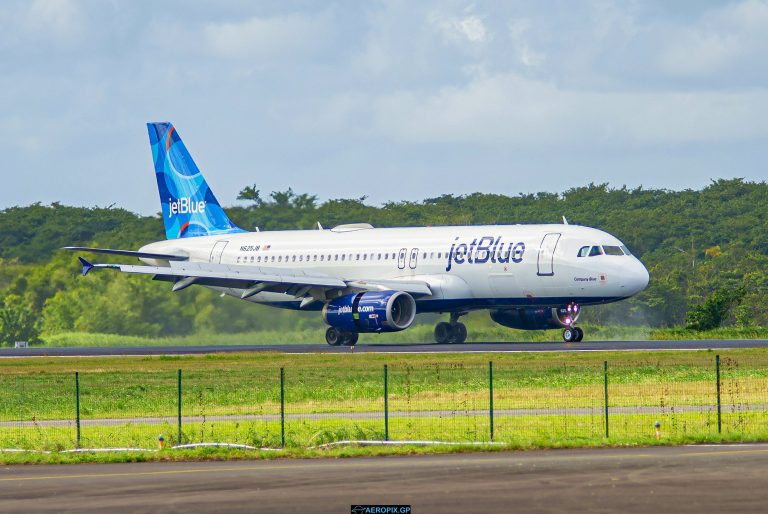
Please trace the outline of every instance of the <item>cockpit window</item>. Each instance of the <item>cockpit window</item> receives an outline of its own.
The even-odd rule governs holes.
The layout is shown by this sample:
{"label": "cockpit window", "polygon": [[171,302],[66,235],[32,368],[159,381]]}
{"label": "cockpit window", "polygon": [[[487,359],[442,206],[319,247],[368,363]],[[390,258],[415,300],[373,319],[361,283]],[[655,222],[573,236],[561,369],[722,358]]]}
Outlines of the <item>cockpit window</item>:
{"label": "cockpit window", "polygon": [[577,255],[579,257],[585,257],[589,255],[590,246],[584,246],[580,248]]}
{"label": "cockpit window", "polygon": [[629,250],[625,245],[622,245],[620,248],[622,249],[625,255],[631,256],[632,254]]}
{"label": "cockpit window", "polygon": [[624,252],[622,250],[619,246],[603,246],[603,249],[606,255],[620,256],[624,256]]}
{"label": "cockpit window", "polygon": [[589,256],[595,256],[602,255],[603,251],[601,247],[599,246],[592,246],[590,252],[589,251]]}

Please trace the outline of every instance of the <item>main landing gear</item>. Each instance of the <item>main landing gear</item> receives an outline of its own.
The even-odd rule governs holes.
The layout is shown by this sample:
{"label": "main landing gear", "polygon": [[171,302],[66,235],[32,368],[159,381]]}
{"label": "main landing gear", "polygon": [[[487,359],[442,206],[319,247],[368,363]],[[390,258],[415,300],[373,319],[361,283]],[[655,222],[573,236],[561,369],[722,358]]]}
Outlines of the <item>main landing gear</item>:
{"label": "main landing gear", "polygon": [[332,346],[354,346],[358,341],[359,333],[353,332],[342,331],[334,327],[329,327],[326,332],[326,342]]}
{"label": "main landing gear", "polygon": [[440,344],[451,343],[465,343],[467,336],[467,331],[466,326],[462,323],[458,322],[458,318],[465,313],[450,313],[450,322],[441,322],[436,325],[434,333],[435,341]]}
{"label": "main landing gear", "polygon": [[584,336],[584,331],[579,327],[575,327],[571,326],[564,329],[563,333],[563,337],[564,341],[568,343],[573,342],[581,342]]}

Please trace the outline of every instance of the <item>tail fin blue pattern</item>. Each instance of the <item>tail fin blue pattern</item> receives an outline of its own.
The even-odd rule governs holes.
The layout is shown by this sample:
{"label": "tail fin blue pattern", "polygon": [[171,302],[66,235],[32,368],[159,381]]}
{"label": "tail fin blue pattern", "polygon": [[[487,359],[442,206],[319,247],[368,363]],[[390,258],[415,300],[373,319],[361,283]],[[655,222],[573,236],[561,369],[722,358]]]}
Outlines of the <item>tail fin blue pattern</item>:
{"label": "tail fin blue pattern", "polygon": [[167,122],[147,123],[167,239],[171,239],[245,232],[230,220],[220,205],[172,124]]}

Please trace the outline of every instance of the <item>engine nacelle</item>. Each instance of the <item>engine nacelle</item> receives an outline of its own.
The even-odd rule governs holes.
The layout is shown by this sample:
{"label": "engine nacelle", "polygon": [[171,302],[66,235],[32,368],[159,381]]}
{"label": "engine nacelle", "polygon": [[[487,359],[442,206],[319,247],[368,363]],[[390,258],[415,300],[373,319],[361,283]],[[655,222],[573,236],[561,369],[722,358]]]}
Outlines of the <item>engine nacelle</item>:
{"label": "engine nacelle", "polygon": [[499,310],[494,310],[490,311],[491,319],[497,323],[510,328],[524,330],[558,329],[572,326],[579,319],[580,311],[578,305],[570,305],[565,307],[551,308],[544,307],[538,308],[529,307]]}
{"label": "engine nacelle", "polygon": [[327,324],[341,330],[356,332],[390,332],[403,330],[411,326],[415,318],[416,310],[415,300],[410,294],[400,291],[369,291],[340,297],[328,302],[323,309],[323,317]]}

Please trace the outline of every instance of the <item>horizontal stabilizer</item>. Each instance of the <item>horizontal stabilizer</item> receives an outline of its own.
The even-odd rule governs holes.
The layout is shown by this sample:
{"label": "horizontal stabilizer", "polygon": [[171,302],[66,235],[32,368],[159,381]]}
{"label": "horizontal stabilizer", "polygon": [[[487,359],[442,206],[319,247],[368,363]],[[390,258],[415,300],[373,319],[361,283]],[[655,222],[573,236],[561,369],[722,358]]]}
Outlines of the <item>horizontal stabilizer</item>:
{"label": "horizontal stabilizer", "polygon": [[63,247],[64,250],[77,251],[81,251],[116,255],[129,256],[139,258],[157,259],[161,260],[176,261],[183,261],[188,260],[188,256],[175,254],[165,254],[145,252],[127,250],[81,247]]}
{"label": "horizontal stabilizer", "polygon": [[79,260],[83,267],[82,272],[82,276],[86,276],[90,270],[94,269],[94,265],[92,264],[82,257],[78,257]]}

